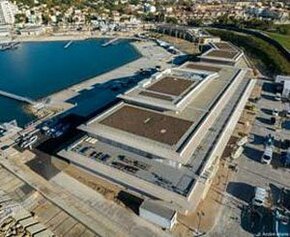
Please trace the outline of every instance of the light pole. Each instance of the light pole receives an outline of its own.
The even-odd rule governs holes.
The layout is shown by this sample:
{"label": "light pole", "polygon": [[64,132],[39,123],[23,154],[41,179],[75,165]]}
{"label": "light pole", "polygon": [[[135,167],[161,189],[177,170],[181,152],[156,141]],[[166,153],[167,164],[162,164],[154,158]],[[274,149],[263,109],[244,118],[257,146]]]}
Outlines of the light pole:
{"label": "light pole", "polygon": [[201,212],[197,212],[198,220],[198,224],[197,231],[200,232],[200,228],[201,222],[202,217],[205,215],[203,211],[199,211]]}

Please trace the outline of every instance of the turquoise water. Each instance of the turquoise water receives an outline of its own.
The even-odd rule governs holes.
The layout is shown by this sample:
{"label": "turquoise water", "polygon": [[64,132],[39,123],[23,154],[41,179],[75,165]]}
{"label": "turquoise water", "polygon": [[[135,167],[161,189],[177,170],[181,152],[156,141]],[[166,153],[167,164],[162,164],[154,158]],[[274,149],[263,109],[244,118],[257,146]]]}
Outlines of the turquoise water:
{"label": "turquoise water", "polygon": [[[0,90],[11,92],[16,94],[34,99],[38,99],[44,97],[75,84],[114,69],[139,58],[140,54],[136,50],[128,41],[120,41],[118,44],[107,47],[100,47],[106,39],[93,39],[82,41],[75,41],[66,50],[64,47],[68,42],[35,42],[21,43],[19,48],[15,50],[0,52]],[[8,121],[17,118],[18,124],[22,126],[34,118],[23,110],[23,104],[0,96],[0,122]]]}

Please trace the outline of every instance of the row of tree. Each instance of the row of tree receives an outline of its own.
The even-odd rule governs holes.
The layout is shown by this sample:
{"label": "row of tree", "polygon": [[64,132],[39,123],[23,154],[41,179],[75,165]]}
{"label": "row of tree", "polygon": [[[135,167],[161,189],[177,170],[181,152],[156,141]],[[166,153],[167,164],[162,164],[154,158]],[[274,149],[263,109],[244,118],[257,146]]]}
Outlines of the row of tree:
{"label": "row of tree", "polygon": [[238,46],[242,48],[248,54],[255,59],[257,59],[264,64],[268,71],[273,74],[283,74],[290,75],[290,63],[277,49],[267,42],[261,39],[249,35],[245,35],[224,30],[210,29],[209,32],[214,35],[220,36],[222,40],[229,41]]}
{"label": "row of tree", "polygon": [[[226,14],[222,16],[221,16],[214,21],[213,24],[214,26],[218,25],[222,25],[235,27],[240,28],[247,28],[273,32],[285,35],[290,35],[290,25],[276,25],[271,21],[260,19],[255,18],[246,20],[244,19],[237,19],[233,17]],[[188,21],[188,25],[198,27],[203,26],[203,21],[200,19],[192,19]]]}

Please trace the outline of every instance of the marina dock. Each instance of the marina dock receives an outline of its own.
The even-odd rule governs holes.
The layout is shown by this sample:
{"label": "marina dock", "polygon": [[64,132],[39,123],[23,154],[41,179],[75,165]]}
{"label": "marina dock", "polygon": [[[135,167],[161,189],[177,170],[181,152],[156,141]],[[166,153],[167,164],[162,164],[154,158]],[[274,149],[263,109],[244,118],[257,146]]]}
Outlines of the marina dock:
{"label": "marina dock", "polygon": [[0,96],[2,96],[12,99],[22,102],[27,103],[32,105],[36,104],[34,103],[36,102],[26,97],[21,96],[8,92],[1,90],[0,91]]}
{"label": "marina dock", "polygon": [[64,47],[64,49],[66,49],[74,42],[72,40],[68,42]]}
{"label": "marina dock", "polygon": [[12,42],[3,42],[1,43],[0,41],[0,51],[4,51],[14,49],[16,49],[20,43],[18,42],[14,42],[10,41]]}
{"label": "marina dock", "polygon": [[92,78],[88,80],[81,82],[63,90],[55,93],[49,96],[52,104],[58,104],[62,110],[66,110],[71,109],[73,105],[66,102],[79,95],[80,91],[81,91],[87,88],[91,88],[98,84],[104,84],[117,79],[122,78],[131,77],[135,75],[142,68],[155,68],[156,65],[159,65],[163,68],[170,68],[173,55],[171,54],[161,47],[157,46],[154,42],[149,41],[147,42],[134,42],[133,44],[142,55],[139,59],[129,63],[110,71]]}
{"label": "marina dock", "polygon": [[114,43],[115,42],[117,42],[120,38],[121,37],[117,37],[115,38],[114,38],[103,44],[102,43],[102,47],[106,47]]}

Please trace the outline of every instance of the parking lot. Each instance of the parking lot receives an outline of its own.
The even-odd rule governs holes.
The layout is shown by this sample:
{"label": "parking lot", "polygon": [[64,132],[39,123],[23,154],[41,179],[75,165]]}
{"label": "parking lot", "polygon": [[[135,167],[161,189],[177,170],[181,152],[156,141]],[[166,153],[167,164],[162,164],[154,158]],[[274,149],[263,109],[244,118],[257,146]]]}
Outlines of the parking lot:
{"label": "parking lot", "polygon": [[[281,111],[287,108],[288,104],[275,100],[275,87],[273,83],[268,81],[258,80],[262,87],[262,92],[261,99],[256,103],[257,115],[249,139],[249,144],[246,145],[244,152],[237,162],[238,164],[238,171],[228,183],[223,204],[222,212],[217,224],[208,236],[253,236],[253,233],[243,225],[243,215],[245,208],[252,200],[254,193],[255,187],[261,187],[269,190],[269,206],[275,205],[278,190],[283,187],[290,188],[290,168],[284,168],[280,158],[281,152],[285,152],[285,146],[283,146],[283,141],[290,138],[290,119],[285,119],[282,123],[282,129],[275,129],[275,125],[271,123],[272,112],[275,108]],[[274,146],[273,159],[269,165],[260,163],[265,147],[265,137],[270,134],[275,137]],[[262,220],[265,224],[269,221],[271,225],[271,220],[266,220]],[[264,228],[264,232],[271,231]]]}

